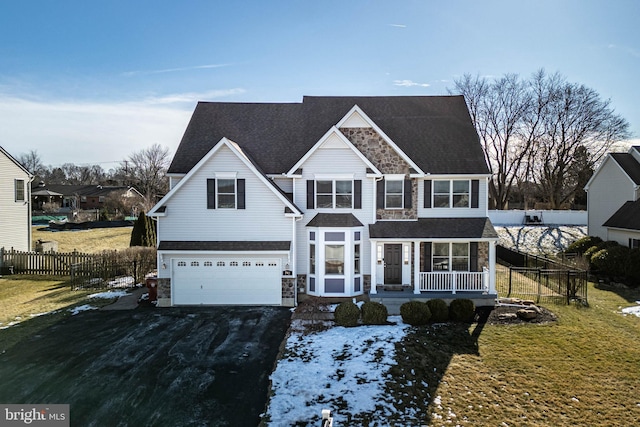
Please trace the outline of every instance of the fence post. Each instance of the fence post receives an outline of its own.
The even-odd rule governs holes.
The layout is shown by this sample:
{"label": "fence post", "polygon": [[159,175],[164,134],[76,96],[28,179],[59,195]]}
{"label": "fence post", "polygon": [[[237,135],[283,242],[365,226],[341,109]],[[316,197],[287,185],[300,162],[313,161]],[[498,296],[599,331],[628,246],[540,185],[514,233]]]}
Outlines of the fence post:
{"label": "fence post", "polygon": [[542,285],[541,280],[541,269],[537,269],[537,278],[538,288],[536,304],[538,304],[540,300],[541,296],[541,289]]}
{"label": "fence post", "polygon": [[570,305],[571,292],[570,285],[570,272],[571,271],[567,270],[566,279],[567,298],[567,305]]}
{"label": "fence post", "polygon": [[511,296],[512,286],[512,274],[513,270],[511,266],[509,269],[509,280],[508,293],[507,297],[509,297]]}

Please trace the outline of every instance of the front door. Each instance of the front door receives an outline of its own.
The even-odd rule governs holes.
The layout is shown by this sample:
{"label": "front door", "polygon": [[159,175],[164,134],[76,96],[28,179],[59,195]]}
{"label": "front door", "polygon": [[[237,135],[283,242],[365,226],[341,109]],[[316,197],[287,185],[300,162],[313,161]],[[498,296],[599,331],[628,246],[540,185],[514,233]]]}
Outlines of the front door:
{"label": "front door", "polygon": [[384,244],[384,284],[402,284],[402,264],[401,262],[402,244]]}

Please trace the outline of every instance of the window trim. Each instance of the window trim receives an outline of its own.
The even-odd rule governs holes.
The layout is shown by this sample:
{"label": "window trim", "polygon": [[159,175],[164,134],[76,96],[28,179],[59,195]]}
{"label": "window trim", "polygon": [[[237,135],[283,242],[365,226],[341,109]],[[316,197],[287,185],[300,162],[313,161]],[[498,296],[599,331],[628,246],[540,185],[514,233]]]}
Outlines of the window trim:
{"label": "window trim", "polygon": [[[404,202],[405,194],[404,195],[405,184],[404,183],[405,179],[403,174],[401,178],[385,178],[384,183],[384,209],[393,210],[400,209],[404,209]],[[400,193],[389,193],[387,184],[390,182],[396,183],[400,183]],[[389,206],[388,201],[388,197],[391,196],[400,196],[400,206]]]}
{"label": "window trim", "polygon": [[[216,207],[219,209],[237,209],[237,178],[216,178]],[[233,192],[221,192],[221,181],[233,181]],[[233,196],[233,206],[221,206],[220,197],[224,196]]]}
{"label": "window trim", "polygon": [[16,203],[20,202],[25,202],[26,200],[25,181],[24,179],[14,179],[14,200]]}
{"label": "window trim", "polygon": [[[467,272],[471,271],[471,246],[470,242],[433,242],[431,252],[431,271],[438,272],[445,272],[462,271]],[[454,255],[453,245],[466,245],[466,256],[458,255]],[[435,258],[442,259],[446,259],[447,269],[435,269],[436,264]],[[461,270],[459,269],[454,269],[454,264],[455,260],[461,261],[459,260],[466,259],[466,269]],[[436,245],[447,245],[447,255],[440,255],[436,254]]]}
{"label": "window trim", "polygon": [[[435,209],[470,209],[472,206],[472,179],[432,179],[431,198],[431,206]],[[462,193],[458,192],[459,193],[454,192],[454,182],[467,182],[467,191]],[[455,206],[454,199],[457,196],[463,196],[467,196],[466,206]],[[436,183],[448,182],[448,193],[436,191]],[[446,194],[448,198],[448,206],[441,206],[436,203],[436,197],[444,197]]]}
{"label": "window trim", "polygon": [[[346,178],[336,177],[330,178],[320,177],[316,177],[314,181],[314,199],[316,209],[355,209],[355,186],[353,177]],[[338,193],[337,182],[346,182],[350,183],[350,193]],[[340,196],[350,196],[350,206],[337,206],[337,198]],[[319,182],[331,182],[331,193],[325,192],[321,192],[318,190]],[[331,206],[321,206],[318,197],[327,197],[331,195]]]}

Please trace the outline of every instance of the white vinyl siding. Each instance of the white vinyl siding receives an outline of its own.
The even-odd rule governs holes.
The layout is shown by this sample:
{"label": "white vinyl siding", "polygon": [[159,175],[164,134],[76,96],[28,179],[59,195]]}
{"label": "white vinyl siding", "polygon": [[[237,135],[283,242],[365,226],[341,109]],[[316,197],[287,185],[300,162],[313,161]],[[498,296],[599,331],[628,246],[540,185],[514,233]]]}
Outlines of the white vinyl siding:
{"label": "white vinyl siding", "polygon": [[635,185],[612,157],[608,157],[602,165],[589,185],[587,201],[588,210],[588,234],[592,236],[598,236],[604,240],[608,239],[606,228],[601,225],[608,220],[626,201],[633,201],[635,196]]}
{"label": "white vinyl siding", "polygon": [[[370,250],[369,237],[367,225],[375,222],[374,196],[375,192],[375,184],[374,179],[366,177],[366,165],[354,152],[346,147],[342,148],[333,145],[329,147],[321,147],[308,158],[302,166],[303,170],[302,178],[296,178],[294,182],[294,190],[295,198],[294,203],[304,211],[304,220],[296,222],[297,256],[298,274],[308,274],[309,262],[309,249],[308,234],[306,224],[314,218],[318,212],[333,213],[352,213],[364,225],[361,238],[360,258],[368,261]],[[316,175],[327,176],[334,174],[342,177],[345,173],[353,174],[353,180],[362,180],[361,197],[362,209],[305,209],[306,205],[307,190],[306,186],[307,180],[316,180]],[[368,262],[362,262],[361,267],[361,274],[370,274],[370,267]]]}
{"label": "white vinyl siding", "polygon": [[[245,240],[278,241],[292,241],[292,219],[284,216],[285,206],[281,199],[236,156],[226,147],[221,147],[219,151],[188,180],[166,203],[166,216],[159,218],[159,241],[168,240],[238,241]],[[237,179],[245,179],[245,209],[207,209],[207,180],[216,176],[216,172],[236,172]]]}
{"label": "white vinyl siding", "polygon": [[[29,175],[17,165],[9,158],[5,156],[4,152],[0,151],[0,246],[9,249],[13,248],[22,251],[27,251],[31,250],[30,198],[29,183]],[[22,200],[16,201],[16,181],[22,181]]]}

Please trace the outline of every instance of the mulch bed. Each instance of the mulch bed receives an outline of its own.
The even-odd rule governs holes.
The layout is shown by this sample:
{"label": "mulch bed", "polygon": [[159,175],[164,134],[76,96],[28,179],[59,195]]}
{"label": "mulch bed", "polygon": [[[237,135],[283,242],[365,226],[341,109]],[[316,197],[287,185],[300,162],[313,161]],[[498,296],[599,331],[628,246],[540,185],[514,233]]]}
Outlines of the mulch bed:
{"label": "mulch bed", "polygon": [[529,324],[545,324],[557,321],[557,316],[545,307],[537,306],[540,311],[534,319],[526,320],[517,316],[516,313],[521,307],[504,306],[497,306],[489,314],[486,323],[494,325],[506,325]]}

